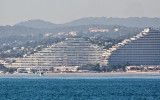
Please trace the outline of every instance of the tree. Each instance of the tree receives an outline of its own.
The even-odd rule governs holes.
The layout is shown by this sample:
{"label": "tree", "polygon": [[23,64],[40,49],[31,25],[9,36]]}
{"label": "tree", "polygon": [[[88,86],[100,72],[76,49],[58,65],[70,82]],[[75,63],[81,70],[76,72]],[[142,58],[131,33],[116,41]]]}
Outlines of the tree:
{"label": "tree", "polygon": [[101,72],[102,71],[100,65],[101,64],[97,64],[91,68],[93,69],[91,70]]}
{"label": "tree", "polygon": [[54,68],[52,67],[50,67],[50,71],[54,72]]}
{"label": "tree", "polygon": [[14,68],[8,68],[3,65],[3,64],[0,64],[0,70],[4,72],[5,74],[7,72],[12,73],[18,69]]}
{"label": "tree", "polygon": [[0,70],[2,71],[6,70],[6,67],[2,64],[0,64]]}

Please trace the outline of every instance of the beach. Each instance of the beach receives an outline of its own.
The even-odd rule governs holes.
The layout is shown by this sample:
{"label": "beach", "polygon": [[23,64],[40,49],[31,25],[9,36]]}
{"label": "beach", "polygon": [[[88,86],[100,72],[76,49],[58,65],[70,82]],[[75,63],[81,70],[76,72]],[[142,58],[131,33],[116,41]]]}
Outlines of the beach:
{"label": "beach", "polygon": [[[158,72],[103,72],[99,73],[44,73],[44,75],[160,75],[160,73]],[[10,74],[6,73],[8,74],[3,74],[1,73],[0,75],[19,75],[17,76],[26,75],[40,75],[38,73],[34,74],[35,73],[18,73]]]}

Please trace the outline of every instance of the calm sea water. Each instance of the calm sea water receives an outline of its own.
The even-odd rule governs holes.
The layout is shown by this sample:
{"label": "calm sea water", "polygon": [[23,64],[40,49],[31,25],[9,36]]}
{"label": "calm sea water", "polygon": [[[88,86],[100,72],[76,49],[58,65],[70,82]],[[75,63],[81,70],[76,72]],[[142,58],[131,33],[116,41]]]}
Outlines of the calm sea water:
{"label": "calm sea water", "polygon": [[79,75],[75,76],[71,75],[67,76],[61,76],[63,75],[59,76],[45,76],[41,77],[37,76],[0,76],[0,100],[160,100],[160,75],[107,75],[83,76]]}

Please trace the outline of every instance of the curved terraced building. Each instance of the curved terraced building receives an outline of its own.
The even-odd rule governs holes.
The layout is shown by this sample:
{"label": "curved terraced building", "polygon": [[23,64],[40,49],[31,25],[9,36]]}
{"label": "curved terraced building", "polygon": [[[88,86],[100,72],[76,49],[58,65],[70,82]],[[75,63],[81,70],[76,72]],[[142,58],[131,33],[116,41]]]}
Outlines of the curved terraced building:
{"label": "curved terraced building", "polygon": [[160,65],[160,31],[158,30],[154,30],[150,28],[146,29],[143,29],[145,30],[135,36],[129,39],[126,39],[120,43],[119,43],[108,50],[101,56],[103,56],[102,65],[106,65],[107,64],[111,65],[116,64],[123,64],[128,63],[134,65],[134,64],[143,65]]}
{"label": "curved terraced building", "polygon": [[91,44],[87,41],[86,41],[82,38],[67,38],[65,41],[55,44],[47,48],[44,48],[43,50],[28,56],[24,58],[22,58],[16,61],[16,63],[12,64],[12,67],[25,68],[35,68],[39,67],[46,68],[54,67],[71,66],[82,66],[88,64],[95,64],[100,63],[101,59],[101,56],[104,51],[103,48],[100,47],[96,45]]}

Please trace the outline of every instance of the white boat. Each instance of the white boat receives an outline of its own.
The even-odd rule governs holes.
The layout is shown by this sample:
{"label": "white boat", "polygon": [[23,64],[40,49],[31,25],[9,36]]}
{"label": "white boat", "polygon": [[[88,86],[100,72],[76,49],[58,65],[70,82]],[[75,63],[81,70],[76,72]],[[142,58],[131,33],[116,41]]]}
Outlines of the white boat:
{"label": "white boat", "polygon": [[40,71],[39,76],[44,76],[44,74],[45,73],[41,72]]}

